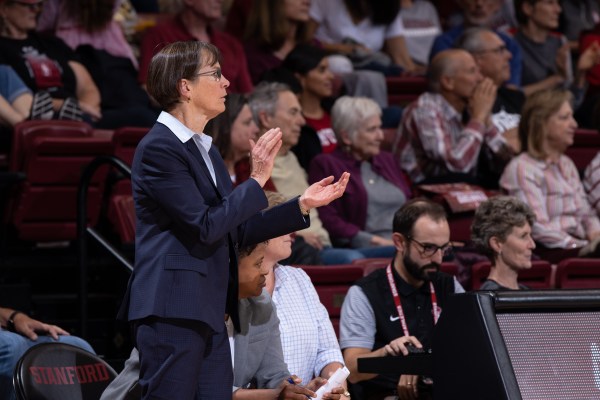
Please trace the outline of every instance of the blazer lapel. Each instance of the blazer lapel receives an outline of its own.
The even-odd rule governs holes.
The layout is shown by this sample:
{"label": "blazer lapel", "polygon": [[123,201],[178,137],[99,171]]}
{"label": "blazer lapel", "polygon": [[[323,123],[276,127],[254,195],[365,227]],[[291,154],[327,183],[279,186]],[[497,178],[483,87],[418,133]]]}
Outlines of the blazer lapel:
{"label": "blazer lapel", "polygon": [[[185,144],[187,148],[191,153],[212,186],[219,196],[222,197],[223,195],[218,188],[214,183],[212,177],[208,168],[201,153],[193,139],[189,139]],[[217,177],[217,168],[215,168],[215,177]],[[211,160],[213,159],[211,156]],[[213,165],[214,168],[214,162]]]}

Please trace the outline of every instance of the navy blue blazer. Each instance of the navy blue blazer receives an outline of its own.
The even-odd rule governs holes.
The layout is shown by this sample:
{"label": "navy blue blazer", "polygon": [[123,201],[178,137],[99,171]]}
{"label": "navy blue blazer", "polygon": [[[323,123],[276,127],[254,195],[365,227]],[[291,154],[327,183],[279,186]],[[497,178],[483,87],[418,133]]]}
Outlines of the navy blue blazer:
{"label": "navy blue blazer", "polygon": [[151,316],[195,320],[207,323],[214,331],[221,332],[224,327],[224,315],[227,307],[235,326],[239,331],[239,321],[237,313],[238,296],[237,261],[235,247],[259,242],[307,227],[310,221],[301,214],[296,198],[266,211],[261,211],[268,206],[262,187],[252,178],[233,189],[228,171],[216,148],[212,146],[209,153],[215,171],[217,186],[214,185],[208,169],[193,139],[182,143],[173,132],[158,121],[137,147],[132,167],[132,184],[137,220],[134,270],[129,281],[122,310],[128,312],[126,318],[131,321]]}

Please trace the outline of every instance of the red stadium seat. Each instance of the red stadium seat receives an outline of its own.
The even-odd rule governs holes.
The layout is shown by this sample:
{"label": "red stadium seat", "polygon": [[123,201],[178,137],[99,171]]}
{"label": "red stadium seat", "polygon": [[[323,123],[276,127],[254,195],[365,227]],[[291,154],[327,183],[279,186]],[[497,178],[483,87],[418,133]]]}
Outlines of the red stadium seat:
{"label": "red stadium seat", "polygon": [[353,285],[355,281],[363,277],[363,270],[360,266],[341,264],[343,265],[311,266],[300,266],[309,276],[319,296],[321,303],[324,305],[328,312],[335,331],[337,336],[339,333],[339,320],[341,313],[341,308],[346,294],[349,288]]}
{"label": "red stadium seat", "polygon": [[557,265],[556,274],[556,285],[558,288],[569,289],[600,289],[600,259],[569,258],[562,261]]}
{"label": "red stadium seat", "polygon": [[577,129],[574,138],[574,143],[566,151],[566,155],[570,157],[574,162],[578,170],[579,170],[581,174],[600,150],[600,134],[597,130],[583,129]]}
{"label": "red stadium seat", "polygon": [[[521,270],[519,273],[519,277],[518,282],[532,289],[549,289],[554,287],[554,272],[552,266],[549,262],[542,260],[533,260],[531,269]],[[473,265],[471,275],[472,290],[478,290],[483,282],[487,279],[491,268],[491,264],[490,261],[482,261]]]}
{"label": "red stadium seat", "polygon": [[398,105],[403,106],[415,100],[423,93],[427,90],[428,83],[426,78],[422,76],[401,76],[397,77],[386,77],[386,83],[388,91],[388,103],[391,105]]}
{"label": "red stadium seat", "polygon": [[114,148],[114,155],[129,165],[132,165],[135,150],[139,142],[149,130],[149,128],[133,127],[123,127],[116,130],[112,136]]}
{"label": "red stadium seat", "polygon": [[[6,220],[16,228],[18,239],[41,242],[74,240],[76,236],[77,191],[82,171],[96,156],[112,154],[111,137],[104,132],[96,135],[88,124],[82,122],[56,121],[26,121],[16,126],[10,158],[10,171],[26,173],[26,180],[15,188],[9,200]],[[88,201],[88,223],[94,226],[99,216],[100,208],[107,168],[102,168],[95,175],[90,186]]]}

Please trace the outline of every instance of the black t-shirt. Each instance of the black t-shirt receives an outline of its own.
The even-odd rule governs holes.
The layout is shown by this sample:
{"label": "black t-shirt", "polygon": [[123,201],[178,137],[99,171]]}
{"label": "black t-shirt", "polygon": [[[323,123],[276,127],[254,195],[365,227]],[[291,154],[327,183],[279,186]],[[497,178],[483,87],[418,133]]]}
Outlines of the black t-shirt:
{"label": "black t-shirt", "polygon": [[0,37],[0,63],[11,65],[28,87],[33,91],[46,90],[55,98],[76,97],[76,77],[68,62],[77,61],[75,53],[60,39],[55,37],[42,35],[31,31],[26,39],[15,39]]}

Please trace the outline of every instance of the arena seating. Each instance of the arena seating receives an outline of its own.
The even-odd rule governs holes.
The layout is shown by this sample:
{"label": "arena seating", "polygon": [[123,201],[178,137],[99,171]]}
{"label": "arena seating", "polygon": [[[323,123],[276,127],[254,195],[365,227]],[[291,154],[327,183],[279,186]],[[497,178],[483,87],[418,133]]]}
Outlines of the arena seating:
{"label": "arena seating", "polygon": [[[523,284],[531,289],[547,289],[554,288],[555,284],[554,277],[555,272],[553,267],[549,262],[542,260],[536,260],[532,262],[532,268],[519,271],[519,283]],[[491,261],[483,261],[477,263],[472,266],[471,277],[471,284],[472,290],[478,290],[483,282],[486,280],[491,268]]]}

